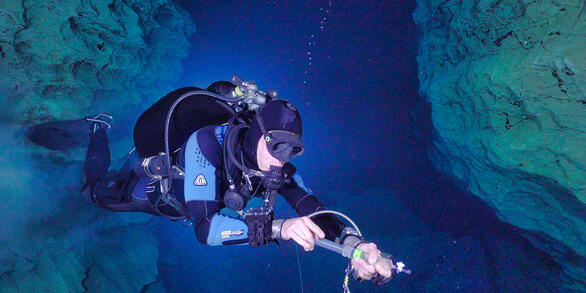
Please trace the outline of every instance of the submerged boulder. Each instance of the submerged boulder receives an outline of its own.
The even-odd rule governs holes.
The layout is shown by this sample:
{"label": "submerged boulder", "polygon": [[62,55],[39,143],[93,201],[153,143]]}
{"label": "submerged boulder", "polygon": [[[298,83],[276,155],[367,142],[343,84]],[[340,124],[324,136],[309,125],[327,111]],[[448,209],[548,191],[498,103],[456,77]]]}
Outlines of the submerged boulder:
{"label": "submerged boulder", "polygon": [[586,45],[585,3],[581,0],[563,1],[522,1],[480,0],[468,1],[420,0],[414,18],[422,31],[418,60],[419,66],[420,92],[431,104],[433,125],[435,130],[434,147],[429,154],[436,167],[463,184],[465,188],[484,200],[497,211],[499,218],[524,230],[527,238],[538,248],[550,254],[562,265],[568,288],[585,288],[586,224],[586,83],[584,49]]}

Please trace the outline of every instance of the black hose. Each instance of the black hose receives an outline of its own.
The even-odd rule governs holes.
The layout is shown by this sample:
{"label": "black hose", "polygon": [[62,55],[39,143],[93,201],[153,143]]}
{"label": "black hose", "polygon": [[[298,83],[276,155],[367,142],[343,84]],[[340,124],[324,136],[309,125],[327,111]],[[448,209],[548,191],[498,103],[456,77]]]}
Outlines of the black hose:
{"label": "black hose", "polygon": [[233,143],[232,145],[233,136],[236,136],[241,129],[249,126],[245,125],[238,125],[233,128],[234,129],[228,130],[235,133],[234,134],[230,133],[229,132],[226,136],[226,145],[228,154],[233,163],[241,170],[246,173],[252,173],[252,170],[249,169],[239,162],[235,156],[233,148],[232,149]]}

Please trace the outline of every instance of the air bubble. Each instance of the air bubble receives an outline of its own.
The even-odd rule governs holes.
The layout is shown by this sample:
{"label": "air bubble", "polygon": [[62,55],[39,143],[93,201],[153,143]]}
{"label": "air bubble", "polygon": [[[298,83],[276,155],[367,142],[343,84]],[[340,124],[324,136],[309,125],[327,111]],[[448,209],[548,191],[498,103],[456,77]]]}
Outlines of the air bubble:
{"label": "air bubble", "polygon": [[[310,46],[316,46],[317,51],[316,40],[322,36],[326,29],[328,29],[328,24],[327,22],[329,13],[334,1],[330,0],[328,2],[328,6],[320,7],[318,15],[320,19],[319,27],[319,31],[315,32],[309,36],[308,47],[306,50],[307,60],[306,66],[304,71],[305,79],[302,84],[306,85],[310,80],[311,74],[311,68],[313,60],[312,52],[314,49]],[[329,59],[332,56],[328,56]]]}

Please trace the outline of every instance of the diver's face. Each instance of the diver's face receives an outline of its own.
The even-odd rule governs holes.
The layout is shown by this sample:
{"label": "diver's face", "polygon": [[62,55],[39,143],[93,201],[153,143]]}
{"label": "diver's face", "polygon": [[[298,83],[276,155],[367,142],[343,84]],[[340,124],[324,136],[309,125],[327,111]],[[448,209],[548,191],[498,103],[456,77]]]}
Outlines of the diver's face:
{"label": "diver's face", "polygon": [[285,163],[280,161],[271,155],[267,147],[267,143],[265,141],[265,137],[264,135],[260,137],[257,146],[257,162],[260,170],[265,172],[270,171],[270,166],[282,167]]}

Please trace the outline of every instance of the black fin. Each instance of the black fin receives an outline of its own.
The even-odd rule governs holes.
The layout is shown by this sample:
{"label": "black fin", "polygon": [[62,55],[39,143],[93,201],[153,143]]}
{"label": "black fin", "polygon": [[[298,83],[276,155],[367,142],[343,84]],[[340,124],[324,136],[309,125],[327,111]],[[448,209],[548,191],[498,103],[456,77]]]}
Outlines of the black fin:
{"label": "black fin", "polygon": [[58,121],[39,124],[28,127],[25,130],[25,134],[30,141],[36,144],[51,150],[61,151],[77,147],[82,145],[85,146],[89,143],[89,132],[92,122],[85,120],[89,117],[94,117],[97,115],[92,115],[84,118],[74,120]]}

